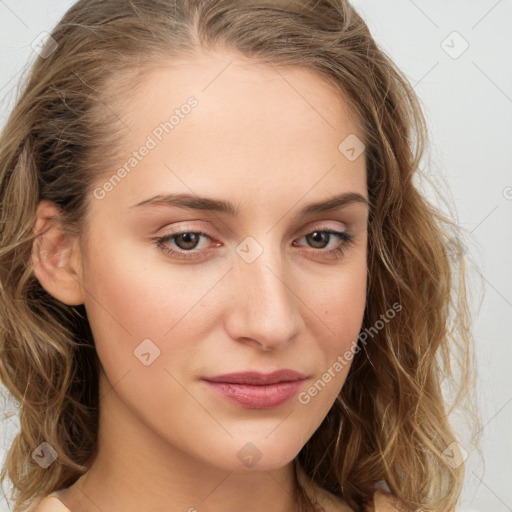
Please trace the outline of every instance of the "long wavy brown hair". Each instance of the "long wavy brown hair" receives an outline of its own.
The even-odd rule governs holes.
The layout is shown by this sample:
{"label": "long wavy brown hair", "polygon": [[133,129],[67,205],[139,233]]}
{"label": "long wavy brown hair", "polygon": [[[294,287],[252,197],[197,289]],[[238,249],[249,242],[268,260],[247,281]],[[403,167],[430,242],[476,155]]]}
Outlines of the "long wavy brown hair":
{"label": "long wavy brown hair", "polygon": [[[235,50],[249,58],[276,66],[300,66],[310,68],[336,85],[363,127],[367,162],[367,186],[370,200],[367,303],[362,327],[373,333],[354,359],[347,380],[327,416],[296,458],[314,482],[345,500],[357,512],[371,505],[376,483],[384,479],[403,510],[454,511],[464,480],[464,464],[452,464],[456,437],[448,417],[455,406],[467,407],[475,381],[463,241],[459,228],[421,193],[415,182],[428,133],[419,100],[407,79],[374,41],[365,22],[346,0],[80,0],[67,12],[50,35],[54,42],[34,61],[0,138],[0,379],[19,405],[20,429],[10,447],[0,479],[10,478],[15,512],[23,511],[37,498],[73,483],[89,468],[97,453],[99,361],[84,306],[67,306],[48,294],[36,279],[30,262],[37,205],[44,198],[57,204],[63,229],[82,236],[93,185],[115,168],[125,128],[115,112],[148,71],[163,61],[222,47]],[[30,455],[44,441],[58,452],[58,460],[44,470]],[[382,322],[382,315],[394,302],[402,307],[390,322]],[[384,325],[374,333],[370,330],[379,322]]]}

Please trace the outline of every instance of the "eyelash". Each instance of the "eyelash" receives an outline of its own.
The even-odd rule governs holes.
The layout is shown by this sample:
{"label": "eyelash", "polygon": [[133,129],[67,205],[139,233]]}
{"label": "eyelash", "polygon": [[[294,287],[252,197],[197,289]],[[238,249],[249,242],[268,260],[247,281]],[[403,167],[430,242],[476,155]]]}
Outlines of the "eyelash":
{"label": "eyelash", "polygon": [[[191,260],[204,257],[204,252],[208,253],[213,249],[201,250],[194,250],[186,251],[173,249],[168,245],[168,241],[172,240],[177,237],[184,234],[191,233],[197,235],[204,236],[211,239],[209,235],[201,231],[195,231],[187,230],[160,237],[155,238],[155,243],[160,250],[167,254],[178,257],[185,260]],[[333,249],[328,250],[320,249],[315,249],[330,258],[337,259],[342,257],[346,248],[354,243],[354,236],[347,231],[338,231],[321,227],[305,234],[300,238],[315,233],[326,233],[338,237],[341,242],[339,246]]]}

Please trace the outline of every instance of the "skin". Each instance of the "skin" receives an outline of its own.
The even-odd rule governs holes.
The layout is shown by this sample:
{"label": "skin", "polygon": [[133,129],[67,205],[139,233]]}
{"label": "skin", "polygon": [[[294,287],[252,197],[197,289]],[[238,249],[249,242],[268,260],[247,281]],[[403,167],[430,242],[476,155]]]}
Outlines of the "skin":
{"label": "skin", "polygon": [[[146,76],[126,110],[115,112],[129,125],[119,167],[141,146],[154,128],[193,95],[199,103],[133,170],[102,199],[90,198],[87,247],[78,239],[63,236],[48,218],[57,212],[52,204],[42,200],[37,211],[36,231],[46,233],[34,246],[34,270],[44,289],[66,304],[85,304],[101,363],[99,453],[89,472],[62,494],[64,504],[74,512],[119,511],[279,511],[294,511],[293,494],[296,484],[293,459],[325,418],[345,380],[350,361],[305,405],[295,397],[278,407],[263,410],[244,408],[212,393],[200,377],[253,369],[265,373],[282,368],[294,369],[309,376],[300,389],[306,392],[345,351],[352,350],[361,327],[366,297],[367,205],[355,202],[339,209],[302,217],[298,213],[306,205],[348,191],[367,197],[365,157],[350,161],[337,148],[350,133],[363,138],[340,93],[320,75],[303,68],[274,68],[257,64],[229,51],[219,51],[168,66],[164,64]],[[162,192],[183,192],[232,202],[241,210],[238,216],[173,207],[129,208],[133,205]],[[174,249],[203,251],[200,258],[190,261],[168,254],[156,245],[155,238],[172,232],[207,232],[195,245],[178,237],[166,243]],[[337,259],[325,254],[344,243],[333,235],[315,243],[310,234],[323,228],[350,232],[354,238]],[[161,350],[159,356],[147,367],[133,353],[144,339],[149,339]],[[236,250],[251,235],[264,251],[250,264]],[[236,454],[250,441],[262,455],[254,467],[248,467]]]}

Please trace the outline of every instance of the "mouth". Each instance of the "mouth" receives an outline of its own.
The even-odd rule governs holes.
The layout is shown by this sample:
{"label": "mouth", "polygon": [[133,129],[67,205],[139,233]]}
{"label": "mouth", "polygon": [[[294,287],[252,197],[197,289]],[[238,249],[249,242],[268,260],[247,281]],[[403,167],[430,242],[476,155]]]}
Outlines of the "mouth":
{"label": "mouth", "polygon": [[298,393],[307,377],[303,374],[293,370],[285,369],[266,374],[258,372],[242,372],[220,375],[212,377],[205,377],[201,379],[211,391],[229,401],[245,408],[258,409],[266,409],[276,407],[285,403]]}

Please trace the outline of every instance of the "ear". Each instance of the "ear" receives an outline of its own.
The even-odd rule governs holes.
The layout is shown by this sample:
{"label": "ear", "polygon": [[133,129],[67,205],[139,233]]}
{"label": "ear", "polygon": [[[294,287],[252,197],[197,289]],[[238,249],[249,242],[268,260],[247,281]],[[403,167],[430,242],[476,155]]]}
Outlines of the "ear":
{"label": "ear", "polygon": [[84,303],[84,297],[82,278],[81,253],[77,237],[64,234],[58,222],[53,219],[61,217],[57,205],[47,200],[42,200],[38,206],[34,233],[38,235],[33,241],[31,258],[34,272],[42,287],[50,294],[62,302],[69,305],[79,305]]}

